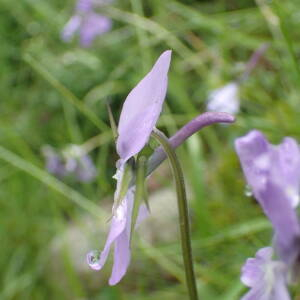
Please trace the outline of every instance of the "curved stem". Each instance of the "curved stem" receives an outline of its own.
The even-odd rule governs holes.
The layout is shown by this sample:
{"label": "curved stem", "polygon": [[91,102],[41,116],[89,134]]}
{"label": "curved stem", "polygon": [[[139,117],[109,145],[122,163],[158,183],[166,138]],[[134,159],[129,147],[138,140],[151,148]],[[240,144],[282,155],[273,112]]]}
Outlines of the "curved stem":
{"label": "curved stem", "polygon": [[[173,136],[168,139],[169,143],[173,149],[177,148],[179,146],[189,137],[204,127],[217,123],[233,123],[235,120],[234,116],[227,113],[219,112],[206,112],[201,114],[189,122],[177,131]],[[163,161],[167,157],[162,147],[158,147],[154,152],[150,158],[148,162],[147,171],[147,176],[151,174]]]}
{"label": "curved stem", "polygon": [[169,142],[168,138],[161,132],[157,129],[154,129],[152,133],[152,137],[156,139],[160,143],[166,154],[169,160],[172,170],[175,181],[178,205],[181,240],[182,251],[185,270],[186,279],[189,295],[190,300],[197,300],[198,298],[194,271],[192,257],[191,241],[190,234],[189,225],[188,210],[186,194],[183,173],[178,159],[174,150]]}

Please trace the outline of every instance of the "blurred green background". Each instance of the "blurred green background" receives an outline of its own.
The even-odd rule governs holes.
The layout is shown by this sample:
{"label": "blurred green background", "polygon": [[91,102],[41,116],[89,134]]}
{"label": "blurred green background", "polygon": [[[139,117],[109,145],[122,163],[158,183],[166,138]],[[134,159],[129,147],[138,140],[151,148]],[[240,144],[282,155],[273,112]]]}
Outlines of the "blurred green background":
{"label": "blurred green background", "polygon": [[[135,236],[131,266],[122,282],[114,287],[109,287],[107,281],[111,268],[111,259],[102,272],[94,272],[86,266],[85,255],[90,248],[103,249],[115,183],[112,178],[117,158],[111,133],[105,104],[109,100],[116,120],[126,95],[147,72],[161,52],[167,49],[173,50],[166,104],[158,126],[169,135],[189,120],[206,109],[206,99],[211,91],[237,79],[243,72],[250,55],[263,43],[269,43],[269,48],[251,75],[240,87],[241,110],[235,124],[229,126],[215,125],[204,129],[192,137],[177,151],[185,172],[190,202],[194,256],[198,287],[202,299],[234,300],[239,298],[246,290],[239,281],[240,269],[247,257],[253,256],[258,248],[269,245],[271,238],[270,226],[254,199],[246,195],[244,179],[233,146],[234,139],[255,128],[263,131],[274,144],[287,135],[300,138],[300,69],[299,65],[300,45],[300,4],[298,0],[226,0],[204,1],[146,0],[116,1],[103,12],[113,19],[113,30],[97,38],[91,48],[81,48],[76,39],[68,45],[60,40],[60,31],[73,13],[75,2],[70,0],[22,0],[18,1],[0,0],[0,271],[0,299],[91,299],[95,300],[140,299],[187,299],[186,295],[179,240],[177,233],[176,203],[171,175],[167,164],[162,165],[149,181],[153,214],[147,225]],[[80,183],[70,180],[58,180],[46,172],[41,148],[45,143],[61,150],[69,144],[82,144],[94,137],[98,145],[90,154],[98,169],[97,179],[90,183]]]}

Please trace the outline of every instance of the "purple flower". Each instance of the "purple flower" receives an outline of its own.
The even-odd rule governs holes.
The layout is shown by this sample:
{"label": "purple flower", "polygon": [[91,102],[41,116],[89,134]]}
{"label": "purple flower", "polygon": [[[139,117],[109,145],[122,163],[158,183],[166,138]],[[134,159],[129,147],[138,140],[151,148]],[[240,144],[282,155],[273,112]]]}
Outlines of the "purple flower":
{"label": "purple flower", "polygon": [[[171,51],[165,51],[158,59],[152,69],[138,84],[130,93],[127,97],[123,106],[118,127],[117,151],[121,159],[118,165],[118,169],[115,177],[117,181],[117,186],[115,194],[115,200],[119,197],[126,161],[139,152],[145,146],[156,123],[161,111],[167,88],[167,75],[170,63],[171,55]],[[103,250],[100,254],[94,251],[90,252],[87,256],[87,260],[90,267],[96,270],[100,270],[106,261],[112,245],[114,243],[114,262],[111,276],[108,284],[113,285],[118,283],[126,273],[130,260],[130,242],[131,218],[133,206],[135,187],[131,187],[127,192],[120,204],[116,202],[113,208],[113,214],[110,229],[106,243]],[[141,205],[138,212],[137,225],[147,216],[147,210],[145,205]]]}
{"label": "purple flower", "polygon": [[250,291],[240,300],[291,300],[287,289],[286,282],[286,277],[287,271],[286,267],[284,263],[279,261],[272,261],[273,250],[270,246],[259,250],[256,254],[256,258],[248,258],[245,264],[242,269],[242,273],[241,280],[244,284],[250,288]]}
{"label": "purple flower", "polygon": [[97,170],[92,160],[79,145],[70,145],[61,152],[58,152],[50,146],[44,146],[42,149],[46,162],[46,169],[52,174],[60,178],[70,176],[75,177],[77,181],[82,182],[90,182],[95,178],[97,174]]}
{"label": "purple flower", "polygon": [[[102,252],[95,250],[87,254],[87,261],[91,268],[95,270],[100,270],[106,262],[108,256],[112,245],[114,245],[114,263],[112,273],[108,284],[113,285],[119,282],[126,273],[130,260],[130,248],[131,222],[134,200],[135,186],[128,179],[128,169],[131,163],[127,161],[140,152],[147,143],[161,112],[167,89],[168,72],[171,58],[171,51],[167,50],[160,56],[151,70],[137,85],[130,93],[127,97],[123,106],[118,127],[117,149],[120,159],[117,163],[117,171],[114,177],[117,181],[116,191],[114,196],[115,202],[112,210],[113,214],[110,229],[106,243]],[[230,123],[234,122],[234,117],[226,113],[210,113],[200,115],[184,126],[169,140],[172,147],[176,148],[186,139],[198,130],[205,126],[219,122],[223,122]],[[147,176],[155,168],[166,158],[160,146],[149,159],[147,167]],[[149,214],[146,207],[143,203],[139,208],[135,228]],[[125,193],[122,192],[125,185]],[[128,185],[124,184],[126,181]]]}
{"label": "purple flower", "polygon": [[[299,203],[300,159],[300,152],[298,144],[293,138],[285,137],[281,144],[275,146],[269,143],[261,132],[254,130],[243,137],[239,138],[235,141],[235,146],[248,184],[251,188],[255,197],[272,223],[275,233],[274,237],[275,249],[280,258],[280,262],[275,262],[271,262],[272,250],[262,250],[258,252],[256,258],[248,260],[243,270],[243,274],[242,281],[252,289],[243,299],[290,299],[285,286],[287,281],[292,282],[299,279],[300,269],[299,261],[300,253],[300,229],[298,217],[295,209]],[[266,283],[260,270],[269,270],[267,273],[272,280]],[[285,275],[279,270],[283,270],[283,265],[285,270]],[[278,270],[278,263],[282,264]],[[251,284],[247,284],[248,279]]]}
{"label": "purple flower", "polygon": [[63,177],[66,175],[66,171],[65,169],[63,160],[61,156],[50,146],[47,145],[42,147],[42,152],[45,158],[45,167],[48,171],[50,173],[58,177]]}
{"label": "purple flower", "polygon": [[236,139],[235,144],[236,149],[247,181],[252,190],[255,197],[272,223],[275,231],[275,239],[276,249],[282,260],[289,265],[293,264],[298,257],[300,252],[300,229],[297,215],[294,209],[299,204],[300,161],[300,151],[297,143],[293,138],[286,137],[280,145],[274,146],[267,141],[263,134],[256,130],[253,130],[245,136],[240,138]]}
{"label": "purple flower", "polygon": [[74,176],[78,181],[83,182],[90,182],[95,178],[97,174],[97,170],[93,162],[88,154],[84,150],[81,146],[72,144],[68,146],[68,147],[64,149],[63,154],[65,162],[64,166],[67,174]]}
{"label": "purple flower", "polygon": [[75,176],[78,181],[83,182],[89,182],[93,180],[96,176],[97,175],[97,171],[91,159],[88,155],[83,155],[79,157],[68,157],[66,158],[65,167],[66,172]]}
{"label": "purple flower", "polygon": [[[93,1],[89,0],[78,0],[77,2],[75,14],[72,16],[63,29],[61,36],[64,41],[69,42],[73,37],[76,32],[79,31],[80,40],[80,44],[84,47],[89,47],[97,36],[103,34],[107,32],[111,29],[112,25],[111,19],[103,15],[95,13],[93,10]],[[99,5],[103,5],[106,3],[99,3]]]}
{"label": "purple flower", "polygon": [[240,104],[239,95],[239,86],[236,82],[231,82],[220,88],[215,90],[211,93],[210,92],[209,98],[207,104],[207,111],[226,112],[234,115],[239,112]]}

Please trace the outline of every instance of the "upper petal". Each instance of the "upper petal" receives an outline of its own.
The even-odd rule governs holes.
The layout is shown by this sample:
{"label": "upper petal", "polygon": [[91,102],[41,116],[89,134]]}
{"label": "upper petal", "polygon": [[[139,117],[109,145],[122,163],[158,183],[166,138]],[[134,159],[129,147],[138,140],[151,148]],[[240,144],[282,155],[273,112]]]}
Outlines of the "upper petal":
{"label": "upper petal", "polygon": [[140,151],[146,144],[161,112],[167,89],[168,72],[171,58],[171,50],[166,51],[160,56],[150,72],[146,75],[128,95],[124,103],[120,117],[118,128],[117,151],[122,160],[125,161]]}
{"label": "upper petal", "polygon": [[268,143],[263,134],[256,130],[254,130],[249,132],[246,136],[236,139],[235,145],[245,176],[255,195],[260,190],[264,189],[267,181],[271,181],[279,187],[286,194],[286,198],[294,208],[299,202],[300,172],[300,152],[298,144],[295,140],[289,137],[286,137],[281,144],[275,146]]}
{"label": "upper petal", "polygon": [[270,172],[270,151],[272,146],[270,145],[262,133],[256,130],[252,130],[246,135],[235,140],[235,147],[240,160],[243,171],[245,176],[248,183],[251,187],[253,191],[254,195],[260,190],[264,188],[268,177]]}

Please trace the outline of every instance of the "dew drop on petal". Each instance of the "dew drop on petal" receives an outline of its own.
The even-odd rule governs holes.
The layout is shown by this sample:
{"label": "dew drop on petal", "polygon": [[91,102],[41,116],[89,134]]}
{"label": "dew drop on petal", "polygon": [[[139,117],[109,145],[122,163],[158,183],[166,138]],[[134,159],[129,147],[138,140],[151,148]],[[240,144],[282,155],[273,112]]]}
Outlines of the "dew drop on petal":
{"label": "dew drop on petal", "polygon": [[253,195],[253,193],[251,187],[248,185],[246,185],[244,192],[245,196],[250,197],[254,196]]}
{"label": "dew drop on petal", "polygon": [[99,270],[100,266],[99,267],[100,256],[101,252],[97,250],[94,250],[90,251],[87,255],[87,262],[88,264],[92,269]]}

